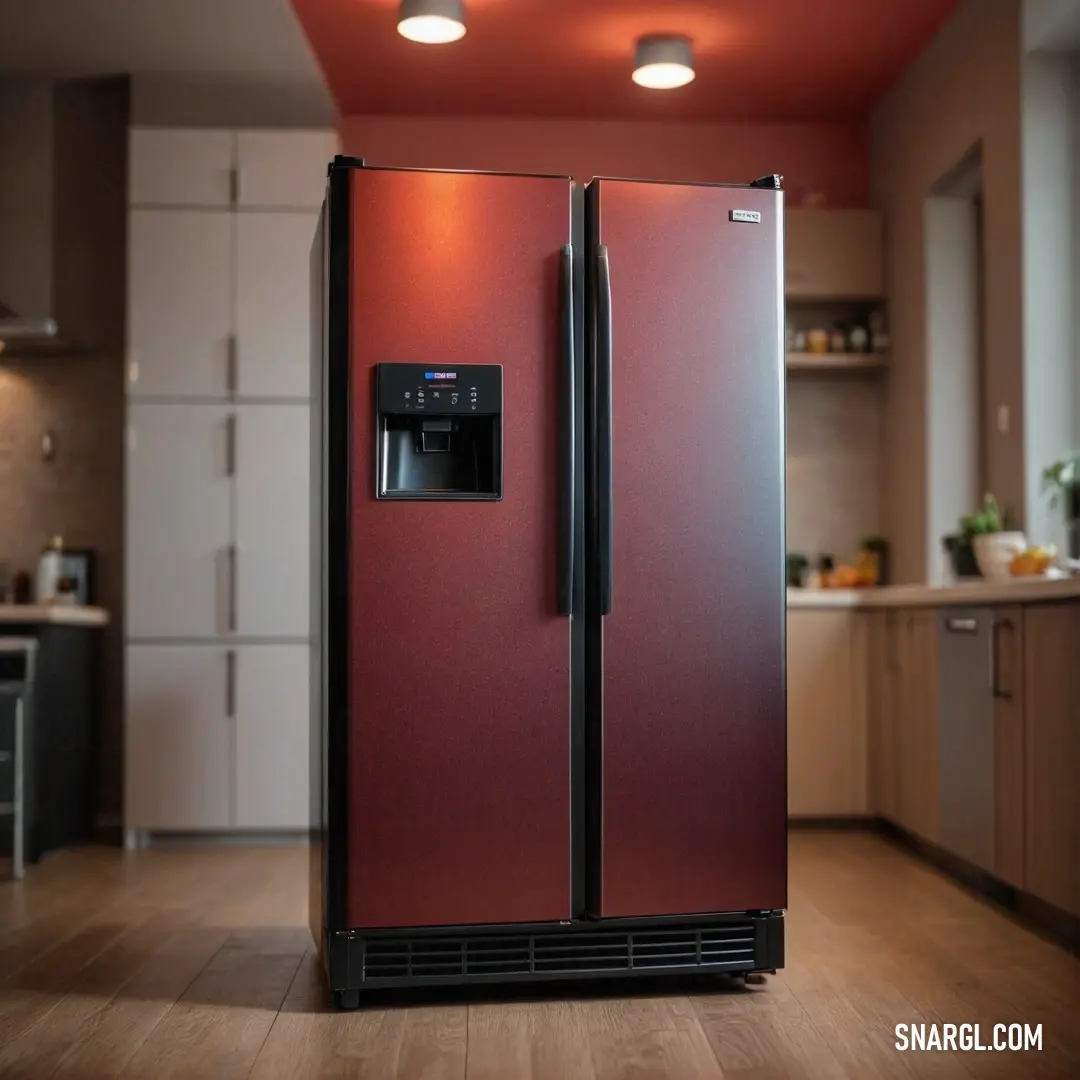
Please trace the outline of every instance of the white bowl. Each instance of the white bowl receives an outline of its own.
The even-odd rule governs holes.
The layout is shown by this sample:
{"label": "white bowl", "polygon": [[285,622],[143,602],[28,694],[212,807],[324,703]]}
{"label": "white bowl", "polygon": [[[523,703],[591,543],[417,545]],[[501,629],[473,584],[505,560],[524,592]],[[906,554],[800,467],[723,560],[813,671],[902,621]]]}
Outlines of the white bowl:
{"label": "white bowl", "polygon": [[1014,556],[1027,548],[1027,542],[1024,532],[1001,532],[999,533],[976,535],[973,539],[974,554],[981,573],[984,579],[993,581],[1012,580],[1009,565]]}

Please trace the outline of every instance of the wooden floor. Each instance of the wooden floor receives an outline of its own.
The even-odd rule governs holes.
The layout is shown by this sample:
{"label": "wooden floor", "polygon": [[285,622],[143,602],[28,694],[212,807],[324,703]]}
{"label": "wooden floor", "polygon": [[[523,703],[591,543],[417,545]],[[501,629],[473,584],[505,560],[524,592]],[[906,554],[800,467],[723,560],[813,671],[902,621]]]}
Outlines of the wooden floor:
{"label": "wooden floor", "polygon": [[[875,836],[802,832],[793,836],[787,969],[757,986],[722,985],[707,992],[501,1002],[441,1002],[344,1014],[330,1011],[305,929],[306,855],[304,849],[270,848],[153,851],[127,856],[103,849],[60,854],[33,868],[22,884],[0,883],[0,1078],[99,1080],[104,1077],[313,1080],[322,1077],[422,1080],[651,1080],[928,1078],[1080,1078],[1080,961],[1033,935]],[[1042,1024],[1042,1052],[896,1052],[894,1024],[981,1022],[985,1042],[996,1023]]]}

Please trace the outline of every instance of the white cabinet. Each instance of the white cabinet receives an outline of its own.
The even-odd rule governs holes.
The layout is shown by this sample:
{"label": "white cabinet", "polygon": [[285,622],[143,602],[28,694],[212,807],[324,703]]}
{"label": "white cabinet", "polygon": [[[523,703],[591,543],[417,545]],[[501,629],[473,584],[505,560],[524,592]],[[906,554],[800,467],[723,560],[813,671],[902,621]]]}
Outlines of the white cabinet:
{"label": "white cabinet", "polygon": [[129,214],[128,376],[130,397],[181,397],[199,399],[225,399],[229,394],[233,315],[233,215],[223,211],[133,210]]}
{"label": "white cabinet", "polygon": [[129,203],[138,206],[228,207],[232,199],[235,136],[231,131],[136,128],[131,131],[129,149]]}
{"label": "white cabinet", "polygon": [[327,166],[338,152],[338,139],[334,131],[286,131],[261,130],[237,132],[237,205],[243,208],[290,209],[317,209],[322,204],[327,178]]}
{"label": "white cabinet", "polygon": [[228,651],[216,646],[129,645],[126,652],[125,823],[129,829],[200,830],[228,829],[231,825],[233,796],[232,769],[234,732],[228,717]]}
{"label": "white cabinet", "polygon": [[243,398],[307,398],[310,393],[311,349],[310,261],[319,215],[313,211],[239,213],[236,220],[236,274],[237,394]]}
{"label": "white cabinet", "polygon": [[238,648],[236,655],[235,733],[236,757],[235,794],[235,826],[240,829],[292,830],[309,828],[309,648],[305,645],[255,645]]}
{"label": "white cabinet", "polygon": [[235,540],[236,544],[237,632],[242,637],[306,638],[310,629],[309,604],[310,492],[310,409],[307,405],[241,405],[236,412]]}
{"label": "white cabinet", "polygon": [[128,645],[126,660],[126,692],[127,696],[125,825],[127,829],[169,832],[230,830],[307,830],[310,825],[309,789],[308,680],[309,651],[306,645],[249,645],[230,649],[220,645]]}
{"label": "white cabinet", "polygon": [[229,456],[230,413],[224,406],[134,403],[129,404],[126,492],[126,633],[131,638],[210,638],[226,629],[229,618],[229,550],[231,539],[232,491]]}
{"label": "white cabinet", "polygon": [[127,827],[133,830],[308,829],[310,819],[308,761],[310,540],[311,251],[337,136],[327,131],[210,131],[135,129],[130,142],[126,527],[127,749]]}

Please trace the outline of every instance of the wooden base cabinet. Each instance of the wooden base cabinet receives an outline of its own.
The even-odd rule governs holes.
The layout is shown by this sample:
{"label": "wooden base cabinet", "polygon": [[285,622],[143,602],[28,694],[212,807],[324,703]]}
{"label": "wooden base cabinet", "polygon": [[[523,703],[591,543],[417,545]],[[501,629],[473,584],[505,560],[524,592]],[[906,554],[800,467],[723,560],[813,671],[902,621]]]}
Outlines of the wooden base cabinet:
{"label": "wooden base cabinet", "polygon": [[860,816],[868,813],[865,689],[864,628],[850,611],[794,609],[788,612],[788,798],[790,816],[819,818]]}
{"label": "wooden base cabinet", "polygon": [[864,622],[867,643],[868,677],[866,690],[869,766],[869,803],[872,814],[894,823],[898,822],[898,778],[894,689],[894,656],[891,650],[892,634],[892,616],[885,612],[872,612],[858,617]]}
{"label": "wooden base cabinet", "polygon": [[1025,609],[1019,606],[995,609],[991,685],[993,694],[995,825],[995,876],[1016,888],[1024,888],[1025,838],[1025,666],[1024,661]]}
{"label": "wooden base cabinet", "polygon": [[895,755],[895,823],[918,838],[936,844],[939,834],[939,782],[938,636],[936,611],[890,611],[887,626],[889,735]]}
{"label": "wooden base cabinet", "polygon": [[1025,814],[1024,883],[1026,891],[1068,913],[1080,917],[1080,601],[1071,603],[1030,605],[1025,610],[1023,648],[1025,676],[1023,681]]}

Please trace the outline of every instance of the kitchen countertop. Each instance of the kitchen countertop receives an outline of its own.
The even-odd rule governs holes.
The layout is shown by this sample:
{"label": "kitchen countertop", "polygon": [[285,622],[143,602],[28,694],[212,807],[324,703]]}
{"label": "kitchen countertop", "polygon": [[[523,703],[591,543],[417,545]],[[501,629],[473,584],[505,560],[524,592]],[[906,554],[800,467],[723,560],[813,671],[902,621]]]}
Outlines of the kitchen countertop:
{"label": "kitchen countertop", "polygon": [[0,627],[4,624],[44,623],[92,627],[105,625],[109,622],[108,612],[102,608],[90,606],[0,604]]}
{"label": "kitchen countertop", "polygon": [[1032,603],[1068,599],[1080,600],[1080,576],[1054,580],[1040,579],[1021,579],[999,582],[976,581],[947,586],[909,585],[856,589],[787,589],[787,608],[843,608],[870,609],[958,605]]}

